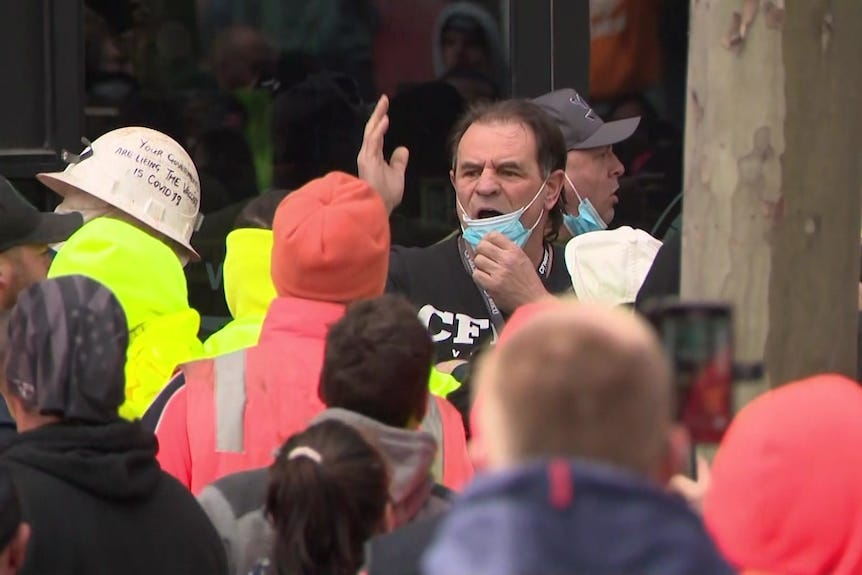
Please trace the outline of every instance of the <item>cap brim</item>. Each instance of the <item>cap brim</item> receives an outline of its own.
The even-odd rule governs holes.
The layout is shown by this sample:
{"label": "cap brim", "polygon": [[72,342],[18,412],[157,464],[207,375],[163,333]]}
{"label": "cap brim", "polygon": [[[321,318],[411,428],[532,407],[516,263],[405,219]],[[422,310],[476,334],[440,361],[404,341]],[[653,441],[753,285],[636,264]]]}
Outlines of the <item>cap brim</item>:
{"label": "cap brim", "polygon": [[597,148],[615,144],[628,138],[634,133],[638,126],[641,118],[636,117],[613,121],[606,122],[600,127],[586,140],[570,148],[577,150]]}
{"label": "cap brim", "polygon": [[35,229],[30,233],[16,242],[18,245],[35,244],[51,244],[65,241],[84,224],[82,215],[76,212],[64,214],[48,213],[43,213],[40,213],[39,222]]}

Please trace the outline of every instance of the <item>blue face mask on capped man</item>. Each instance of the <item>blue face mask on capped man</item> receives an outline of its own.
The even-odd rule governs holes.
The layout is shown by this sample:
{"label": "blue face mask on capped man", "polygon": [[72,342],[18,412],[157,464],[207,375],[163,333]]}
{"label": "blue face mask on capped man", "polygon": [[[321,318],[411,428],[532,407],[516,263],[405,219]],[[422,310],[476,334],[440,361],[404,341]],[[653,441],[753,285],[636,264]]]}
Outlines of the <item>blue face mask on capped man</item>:
{"label": "blue face mask on capped man", "polygon": [[595,231],[599,231],[607,229],[607,224],[600,215],[592,204],[590,200],[582,198],[571,180],[566,173],[565,178],[573,190],[579,201],[578,210],[578,215],[573,215],[566,212],[563,216],[563,222],[567,229],[575,236],[585,233]]}
{"label": "blue face mask on capped man", "polygon": [[534,230],[542,219],[544,208],[533,225],[529,228],[525,228],[520,219],[524,212],[530,208],[543,191],[547,182],[547,178],[534,197],[528,204],[521,208],[508,213],[493,217],[476,219],[470,218],[457,199],[455,199],[462,214],[462,231],[465,240],[474,250],[485,235],[495,231],[501,233],[514,243],[520,248],[524,246]]}

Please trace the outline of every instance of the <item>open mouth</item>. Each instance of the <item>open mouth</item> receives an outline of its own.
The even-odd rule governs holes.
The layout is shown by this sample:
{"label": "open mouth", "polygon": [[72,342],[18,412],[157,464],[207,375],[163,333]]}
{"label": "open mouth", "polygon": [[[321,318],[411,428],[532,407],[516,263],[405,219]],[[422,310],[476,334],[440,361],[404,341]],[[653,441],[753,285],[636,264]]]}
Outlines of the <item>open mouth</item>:
{"label": "open mouth", "polygon": [[499,211],[488,209],[481,209],[477,215],[477,219],[482,219],[495,217],[503,214]]}

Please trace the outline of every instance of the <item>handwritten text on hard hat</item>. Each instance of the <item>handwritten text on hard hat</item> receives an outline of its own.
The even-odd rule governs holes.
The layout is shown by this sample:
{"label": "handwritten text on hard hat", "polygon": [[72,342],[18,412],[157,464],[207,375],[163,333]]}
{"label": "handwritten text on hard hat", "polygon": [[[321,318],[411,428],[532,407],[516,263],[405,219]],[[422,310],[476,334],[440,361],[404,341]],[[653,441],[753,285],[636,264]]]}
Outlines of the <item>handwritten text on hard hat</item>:
{"label": "handwritten text on hard hat", "polygon": [[[141,138],[137,151],[119,146],[114,151],[115,155],[132,160],[137,166],[131,171],[134,176],[145,180],[147,184],[159,192],[171,203],[180,207],[184,198],[197,209],[199,202],[197,177],[189,168],[183,159],[154,145],[147,139]],[[165,159],[170,166],[163,165]],[[161,170],[165,167],[166,173]]]}

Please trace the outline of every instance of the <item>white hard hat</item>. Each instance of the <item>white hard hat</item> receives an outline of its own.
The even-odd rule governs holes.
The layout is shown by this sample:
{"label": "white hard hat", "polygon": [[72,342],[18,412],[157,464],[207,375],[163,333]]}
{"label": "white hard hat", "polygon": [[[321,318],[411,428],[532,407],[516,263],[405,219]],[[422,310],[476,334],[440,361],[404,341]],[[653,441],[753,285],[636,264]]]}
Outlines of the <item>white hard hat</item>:
{"label": "white hard hat", "polygon": [[199,224],[200,187],[197,171],[190,157],[180,144],[165,134],[145,127],[124,127],[104,134],[93,142],[62,172],[36,174],[38,180],[61,196],[77,191],[89,194],[115,207],[186,248],[196,260],[200,258],[190,244],[190,239]]}
{"label": "white hard hat", "polygon": [[662,243],[643,230],[623,226],[617,229],[588,232],[578,235],[568,242],[565,249],[565,259],[572,280],[573,288],[578,299],[589,301],[597,301],[613,305],[634,303],[637,294],[647,275]]}

